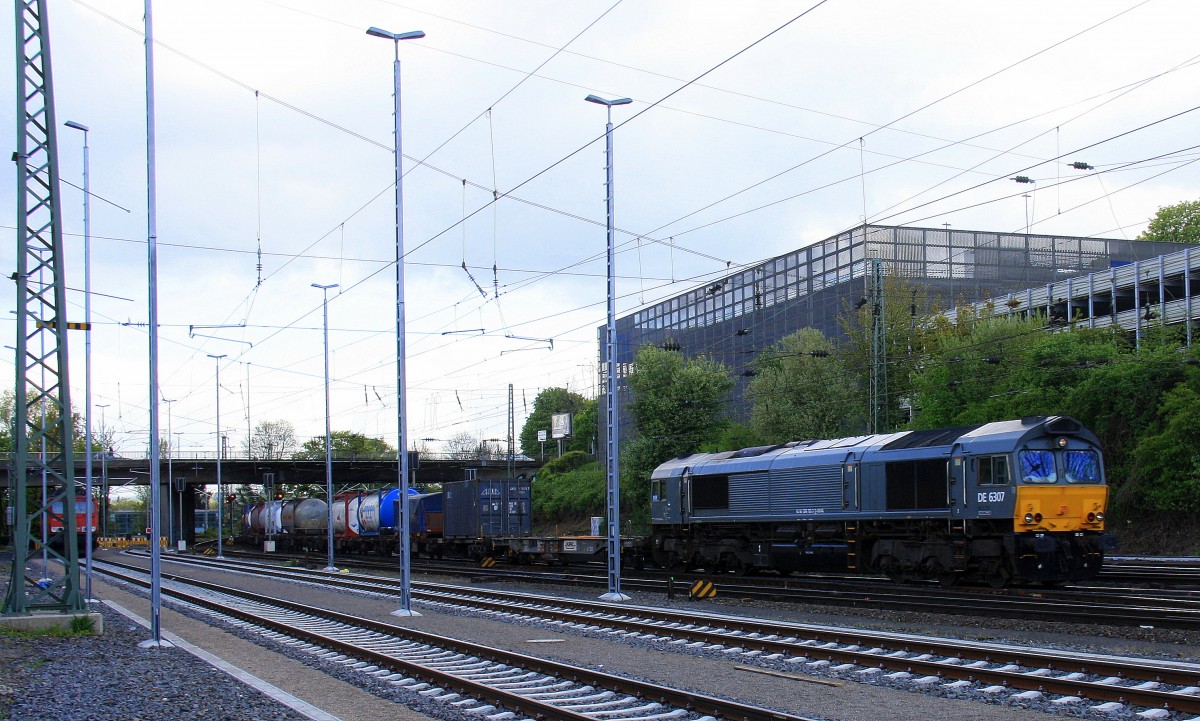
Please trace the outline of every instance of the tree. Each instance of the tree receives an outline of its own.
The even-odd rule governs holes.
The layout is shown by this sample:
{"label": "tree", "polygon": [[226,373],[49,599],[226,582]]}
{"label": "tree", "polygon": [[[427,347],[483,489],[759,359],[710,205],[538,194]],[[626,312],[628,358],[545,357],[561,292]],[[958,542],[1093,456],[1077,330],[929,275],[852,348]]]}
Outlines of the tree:
{"label": "tree", "polygon": [[1160,207],[1155,216],[1150,221],[1146,230],[1138,236],[1137,240],[1200,244],[1200,200],[1194,201],[1183,201],[1179,203]]}
{"label": "tree", "polygon": [[[882,317],[884,344],[883,367],[886,371],[886,394],[882,399],[890,429],[902,426],[907,419],[903,406],[911,402],[913,390],[910,383],[912,373],[920,366],[929,337],[940,325],[922,322],[939,311],[929,294],[928,286],[897,276],[884,276],[882,286]],[[857,418],[861,421],[859,427],[865,429],[872,410],[870,393],[873,359],[873,305],[865,299],[854,308],[846,306],[839,315],[838,322],[846,338],[834,355],[847,375],[860,390],[854,403],[846,408],[847,423],[852,425]]]}
{"label": "tree", "polygon": [[831,358],[832,346],[819,330],[806,328],[786,336],[762,353],[754,364],[756,374],[750,382],[746,394],[751,404],[750,427],[765,443],[780,443],[793,440],[841,437],[862,427],[862,415],[853,411],[859,406],[862,393],[835,357]]}
{"label": "tree", "polygon": [[629,408],[637,436],[622,447],[621,468],[623,495],[635,512],[635,521],[645,521],[649,505],[649,480],[654,467],[677,455],[696,452],[703,444],[717,440],[729,422],[723,415],[724,407],[734,383],[727,366],[707,358],[686,358],[677,352],[646,345],[638,351],[629,380],[632,398]]}
{"label": "tree", "polygon": [[295,428],[291,422],[283,420],[261,421],[255,426],[250,442],[249,455],[254,458],[269,460],[287,458],[296,448]]}
{"label": "tree", "polygon": [[1142,438],[1135,451],[1131,477],[1125,494],[1127,503],[1137,510],[1150,510],[1161,509],[1192,512],[1200,505],[1200,441],[1200,395],[1194,386],[1180,384],[1164,395],[1160,411],[1162,432]]}
{"label": "tree", "polygon": [[507,454],[507,450],[497,451],[489,443],[466,431],[462,431],[452,436],[446,443],[447,452],[451,458],[459,460],[484,460],[498,456],[502,457]]}
{"label": "tree", "polygon": [[[370,437],[351,431],[333,431],[330,435],[330,446],[335,457],[346,456],[366,456],[370,457],[395,456],[397,450],[382,439]],[[317,459],[325,457],[325,437],[323,436],[314,437],[303,444],[299,455],[304,458]]]}
{"label": "tree", "polygon": [[[14,434],[15,394],[12,390],[3,390],[0,394],[0,452],[11,453],[16,451]],[[81,414],[72,411],[71,416],[73,449],[77,455],[83,453],[86,439],[86,429]],[[57,431],[58,413],[54,405],[49,403],[46,407],[48,412],[45,421],[46,427],[50,428],[50,435],[55,441],[59,441]],[[40,404],[34,403],[27,407],[29,428],[42,428],[42,420]],[[105,448],[96,434],[93,434],[93,451],[100,450]],[[26,398],[33,398],[32,388]]]}
{"label": "tree", "polygon": [[543,430],[547,432],[547,440],[551,442],[551,417],[556,414],[567,413],[576,417],[588,401],[582,396],[559,386],[541,390],[534,400],[533,408],[522,427],[519,436],[520,452],[532,458],[540,457],[542,445],[538,440],[538,431]]}
{"label": "tree", "polygon": [[583,405],[575,414],[573,425],[573,435],[564,449],[568,452],[577,451],[586,453],[595,456],[598,437],[598,426],[599,420],[597,399],[590,399],[585,401]]}

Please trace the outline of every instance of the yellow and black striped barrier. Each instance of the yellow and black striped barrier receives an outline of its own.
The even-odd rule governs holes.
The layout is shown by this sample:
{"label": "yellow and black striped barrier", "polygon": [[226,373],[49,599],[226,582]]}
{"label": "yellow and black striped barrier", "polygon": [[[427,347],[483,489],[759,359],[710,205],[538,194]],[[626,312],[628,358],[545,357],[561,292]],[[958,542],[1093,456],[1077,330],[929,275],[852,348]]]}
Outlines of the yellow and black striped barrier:
{"label": "yellow and black striped barrier", "polygon": [[711,581],[703,580],[698,580],[691,586],[689,596],[690,600],[698,600],[715,598],[716,594],[716,590],[715,586]]}
{"label": "yellow and black striped barrier", "polygon": [[[99,547],[107,549],[118,549],[148,545],[148,539],[143,536],[134,536],[132,537],[99,537],[96,542]],[[166,547],[167,543],[166,537],[160,537],[159,544],[162,547]]]}
{"label": "yellow and black striped barrier", "polygon": [[497,563],[494,557],[489,556],[484,558],[480,562],[480,568],[489,568],[493,567]]}

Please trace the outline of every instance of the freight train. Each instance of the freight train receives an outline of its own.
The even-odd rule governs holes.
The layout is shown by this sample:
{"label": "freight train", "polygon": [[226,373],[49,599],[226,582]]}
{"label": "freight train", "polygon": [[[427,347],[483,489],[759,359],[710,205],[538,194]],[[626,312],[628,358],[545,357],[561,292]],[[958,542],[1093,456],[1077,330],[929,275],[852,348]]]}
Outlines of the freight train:
{"label": "freight train", "polygon": [[[531,481],[524,478],[510,479],[484,479],[444,483],[441,492],[431,493],[410,492],[409,503],[411,549],[415,553],[432,557],[455,556],[476,558],[501,557],[519,561],[528,561],[530,551],[520,549],[532,543]],[[334,548],[336,552],[389,554],[398,550],[397,519],[402,517],[400,493],[395,487],[363,492],[336,494],[333,503]],[[274,540],[277,548],[296,550],[325,550],[327,539],[328,504],[321,498],[301,498],[248,504],[242,512],[240,540],[251,545]]]}
{"label": "freight train", "polygon": [[[1062,416],[1040,416],[978,425],[808,441],[678,457],[660,465],[651,475],[651,533],[621,540],[623,563],[715,572],[734,572],[836,570],[883,574],[897,581],[983,582],[994,586],[1086,580],[1099,573],[1105,551],[1116,547],[1116,538],[1104,532],[1107,491],[1099,440],[1076,420]],[[608,539],[597,536],[536,537],[531,534],[531,483],[523,479],[485,479],[444,484],[442,493],[412,495],[409,503],[413,551],[424,555],[504,558],[515,562],[605,560]],[[334,497],[335,548],[340,551],[391,553],[397,548],[398,490],[388,489]],[[243,540],[253,543],[272,538],[293,549],[325,549],[327,506],[321,499],[295,499],[246,507]]]}

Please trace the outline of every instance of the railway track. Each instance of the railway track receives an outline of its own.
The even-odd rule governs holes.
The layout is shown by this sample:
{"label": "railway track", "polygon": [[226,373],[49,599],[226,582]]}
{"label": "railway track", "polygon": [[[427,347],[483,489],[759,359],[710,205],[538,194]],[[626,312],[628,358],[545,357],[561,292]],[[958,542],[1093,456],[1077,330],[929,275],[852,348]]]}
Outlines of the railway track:
{"label": "railway track", "polygon": [[[697,580],[712,580],[719,595],[748,600],[941,613],[950,607],[959,615],[995,617],[999,616],[1086,624],[1188,629],[1200,629],[1200,593],[1083,587],[1056,589],[986,589],[978,588],[946,589],[935,584],[905,585],[859,578],[814,577],[771,579],[691,574],[672,577],[664,574],[648,575],[643,573],[623,575],[621,587],[669,597],[673,591],[685,596],[691,583]],[[483,568],[465,563],[455,566],[414,560],[413,569],[483,579],[517,580],[605,588],[608,582],[604,570],[525,567]],[[397,560],[386,562],[367,557],[345,559],[357,568],[390,573],[396,570]],[[277,562],[280,555],[238,551],[228,554]]]}
{"label": "railway track", "polygon": [[[276,641],[388,683],[401,686],[470,714],[488,718],[543,719],[550,721],[594,721],[598,718],[626,721],[715,721],[714,717],[755,721],[813,721],[807,718],[577,666],[386,624],[326,609],[262,595],[199,580],[163,574],[177,583],[162,589],[163,596],[187,603]],[[111,569],[116,564],[101,563],[99,573],[148,589],[149,581],[140,573],[132,575]]]}
{"label": "railway track", "polygon": [[[1200,665],[952,640],[916,635],[834,628],[695,612],[628,606],[438,584],[413,583],[414,598],[431,606],[489,614],[509,620],[537,621],[565,629],[650,642],[662,647],[722,653],[740,661],[793,671],[829,673],[844,678],[867,680],[874,676],[926,688],[968,689],[1018,702],[1040,700],[1061,707],[1088,699],[1102,712],[1135,705],[1151,718],[1158,709],[1200,714]],[[398,582],[391,578],[328,573],[239,562],[190,559],[200,566],[325,585],[362,592],[398,595]]]}

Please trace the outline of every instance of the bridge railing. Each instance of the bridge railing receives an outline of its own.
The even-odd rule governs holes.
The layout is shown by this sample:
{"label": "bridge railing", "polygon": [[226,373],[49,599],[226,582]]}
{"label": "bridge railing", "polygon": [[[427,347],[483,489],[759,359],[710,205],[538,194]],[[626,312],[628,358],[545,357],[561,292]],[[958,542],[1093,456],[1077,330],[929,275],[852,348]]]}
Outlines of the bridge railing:
{"label": "bridge railing", "polygon": [[[418,459],[432,461],[454,461],[487,463],[508,462],[508,454],[481,455],[477,452],[421,452]],[[220,459],[224,462],[324,461],[324,454],[304,451],[269,457],[226,453]],[[350,452],[334,452],[331,459],[336,462],[378,462],[397,461],[396,453]],[[168,454],[162,454],[160,460],[165,463],[169,460],[180,462],[189,461],[216,461],[217,451],[183,451],[172,457]],[[97,466],[105,462],[113,463],[149,461],[149,454],[119,454],[95,455],[92,465]],[[0,464],[6,464],[16,454],[10,453],[0,453]],[[535,460],[519,454],[512,458],[516,461],[528,461]],[[86,457],[76,453],[75,460],[78,465],[86,462]]]}

